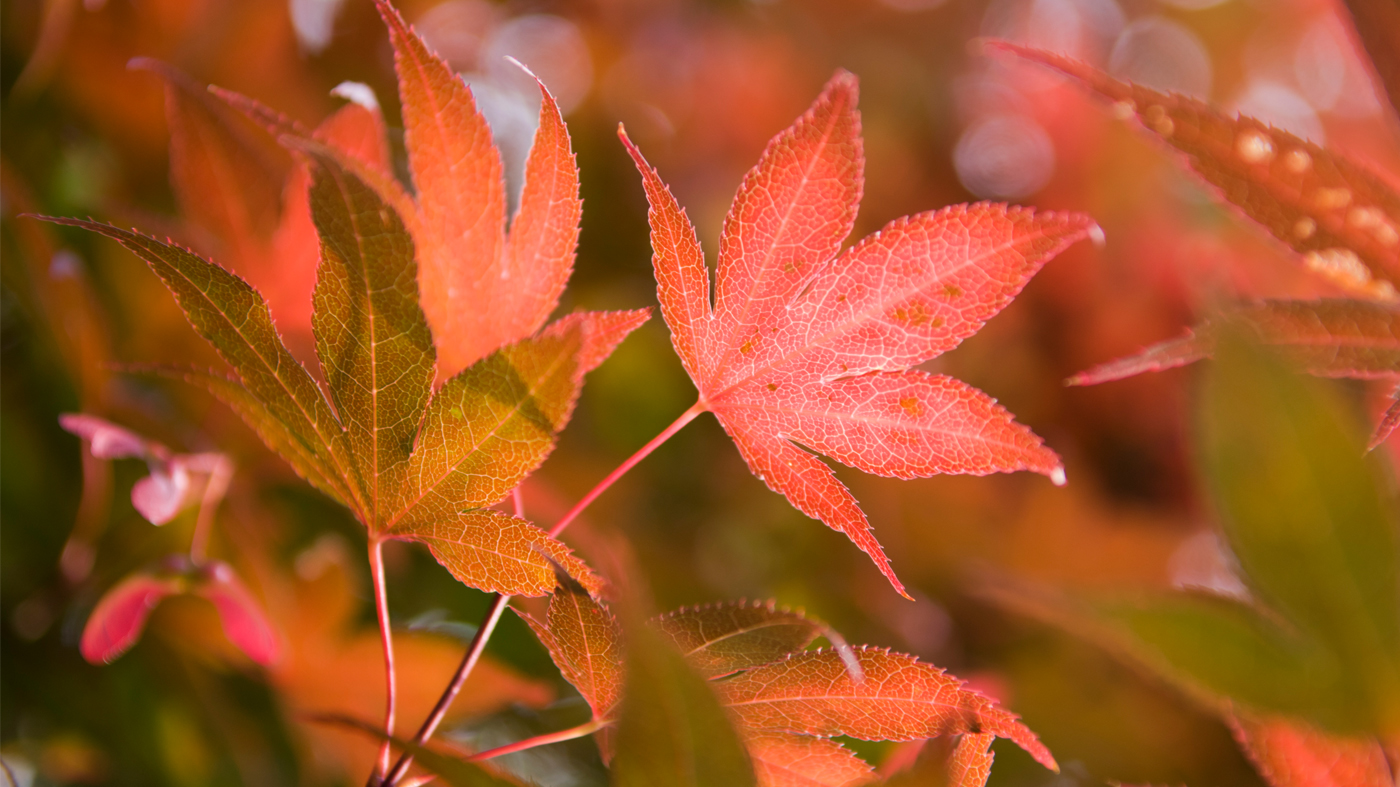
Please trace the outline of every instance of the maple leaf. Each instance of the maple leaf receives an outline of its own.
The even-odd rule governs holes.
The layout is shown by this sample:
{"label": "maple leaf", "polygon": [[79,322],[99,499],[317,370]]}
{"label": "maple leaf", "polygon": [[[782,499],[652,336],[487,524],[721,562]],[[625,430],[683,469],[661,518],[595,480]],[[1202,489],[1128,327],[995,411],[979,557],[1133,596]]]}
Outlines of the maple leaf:
{"label": "maple leaf", "polygon": [[829,632],[825,625],[799,612],[778,607],[774,602],[720,603],[680,609],[657,618],[654,623],[701,676],[715,678],[774,661],[806,647],[819,636]]}
{"label": "maple leaf", "polygon": [[[489,510],[544,460],[571,415],[584,375],[603,361],[626,335],[649,317],[648,310],[568,315],[540,331],[572,267],[579,215],[577,169],[558,107],[542,84],[541,126],[529,158],[522,206],[506,239],[498,154],[464,84],[407,28],[390,5],[379,4],[398,54],[416,197],[410,197],[390,175],[382,119],[373,103],[351,104],[314,132],[242,95],[216,90],[224,105],[170,76],[197,120],[216,138],[232,126],[208,120],[231,105],[276,135],[301,160],[289,190],[289,206],[305,191],[322,258],[314,291],[311,327],[326,386],[325,392],[284,346],[262,294],[242,279],[184,248],[99,223],[56,219],[113,237],[146,261],[171,289],[193,324],[235,370],[236,378],[198,370],[154,369],[201,384],[236,411],[311,484],[351,509],[374,537],[420,541],[460,581],[477,588],[514,595],[542,595],[554,587],[556,563],[596,592],[600,580],[562,544],[526,521]],[[283,225],[288,249],[306,246],[304,211],[291,210]],[[207,169],[224,171],[235,157],[219,139],[205,154]],[[497,321],[506,328],[482,333],[455,323],[464,313]],[[477,220],[500,213],[493,231]]]}
{"label": "maple leaf", "polygon": [[952,755],[949,765],[949,787],[984,787],[989,779],[993,760],[993,753],[989,750],[995,736],[989,733],[969,733],[962,735]]}
{"label": "maple leaf", "polygon": [[[310,198],[325,256],[315,298],[317,351],[326,372],[331,402],[281,343],[263,298],[241,279],[189,251],[107,225],[61,219],[112,236],[147,261],[173,291],[198,331],[218,349],[244,382],[245,392],[205,374],[213,394],[229,396],[240,414],[252,417],[272,449],[285,448],[289,438],[305,450],[286,452],[294,468],[350,507],[372,533],[423,541],[456,578],[471,586],[519,595],[540,595],[554,586],[553,559],[596,589],[598,580],[564,546],[530,524],[484,508],[498,501],[548,454],[555,434],[570,414],[584,370],[578,361],[601,359],[625,330],[598,331],[590,320],[577,317],[501,351],[449,381],[433,396],[432,338],[417,303],[412,241],[393,209],[379,199],[377,192],[342,166],[336,152],[310,142],[297,143],[315,170]],[[619,318],[624,328],[637,323]]]}
{"label": "maple leaf", "polygon": [[612,718],[622,693],[622,666],[624,662],[617,622],[608,609],[595,601],[582,588],[562,587],[551,596],[545,621],[541,622],[518,610],[513,609],[528,625],[548,651],[566,680],[578,690],[590,707],[596,720]]}
{"label": "maple leaf", "polygon": [[854,787],[876,781],[876,774],[872,767],[838,742],[819,737],[776,734],[750,734],[745,739],[761,787]]}
{"label": "maple leaf", "polygon": [[1393,787],[1394,781],[1383,748],[1373,739],[1340,737],[1319,731],[1302,722],[1279,717],[1259,718],[1231,715],[1227,720],[1239,744],[1271,787]]}
{"label": "maple leaf", "polygon": [[[907,655],[874,648],[804,650],[819,635],[833,636],[824,624],[773,604],[741,601],[687,608],[652,619],[649,628],[662,635],[697,675],[710,679],[721,706],[729,710],[743,737],[760,783],[766,787],[807,787],[860,784],[874,779],[869,766],[845,748],[825,739],[839,734],[869,740],[907,741],[963,733],[966,748],[959,761],[970,786],[990,768],[991,757],[978,733],[1010,738],[1048,768],[1057,768],[1048,750],[1016,717],[939,669]],[[577,588],[555,592],[545,623],[522,614],[544,644],[565,678],[581,692],[598,721],[612,721],[623,695],[622,634],[606,605]]]}
{"label": "maple leaf", "polygon": [[938,668],[918,661],[915,657],[878,648],[856,647],[854,655],[864,673],[864,680],[856,681],[841,654],[831,649],[793,653],[787,659],[744,672],[717,685],[723,704],[735,712],[743,725],[757,731],[824,736],[845,735],[865,740],[905,741],[966,732],[986,732],[1011,739],[1045,767],[1057,770],[1053,755],[1018,718]]}
{"label": "maple leaf", "polygon": [[647,197],[659,301],[681,361],[700,392],[697,409],[712,411],[735,442],[751,471],[803,512],[844,533],[872,559],[899,592],[904,593],[856,500],[823,462],[803,447],[867,472],[907,479],[951,472],[978,474],[1029,469],[1063,482],[1063,468],[1055,454],[985,394],[953,378],[909,369],[956,346],[1006,305],[1044,263],[1074,241],[1100,233],[1088,217],[988,204],[965,205],[898,219],[841,254],[840,247],[853,225],[864,178],[855,78],[840,71],[804,116],[770,142],[758,164],[746,175],[723,225],[712,310],[708,272],[693,226],[663,182],[620,128],[620,135],[641,172]]}
{"label": "maple leaf", "polygon": [[1366,297],[1394,299],[1400,279],[1400,193],[1379,175],[1333,152],[1248,116],[1229,118],[1198,100],[1119,81],[1084,63],[1057,54],[1002,41],[990,41],[985,46],[1043,64],[1073,77],[1113,103],[1116,115],[1135,118],[1156,137],[1185,154],[1185,163],[1213,188],[1218,198],[1232,205],[1300,255],[1307,267],[1345,289]]}
{"label": "maple leaf", "polygon": [[538,130],[527,160],[520,208],[506,234],[506,202],[501,156],[466,84],[407,24],[388,0],[376,0],[376,5],[389,30],[398,77],[410,171],[416,191],[415,210],[405,215],[419,248],[419,279],[424,311],[438,341],[440,373],[447,377],[501,346],[535,333],[555,308],[572,269],[581,213],[578,174],[567,131],[554,98],[543,87]]}

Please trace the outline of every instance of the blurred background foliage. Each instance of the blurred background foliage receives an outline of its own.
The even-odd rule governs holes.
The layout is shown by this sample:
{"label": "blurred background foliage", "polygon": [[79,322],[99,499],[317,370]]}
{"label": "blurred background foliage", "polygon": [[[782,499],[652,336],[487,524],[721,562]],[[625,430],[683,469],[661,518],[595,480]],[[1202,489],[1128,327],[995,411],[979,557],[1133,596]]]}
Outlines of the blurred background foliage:
{"label": "blurred background foliage", "polygon": [[[1090,213],[1107,232],[1105,248],[1077,245],[1047,267],[1013,305],[963,346],[929,364],[991,393],[1065,457],[1070,484],[1061,490],[1032,474],[891,481],[840,468],[917,601],[901,600],[846,539],[807,520],[753,478],[712,418],[688,427],[600,500],[566,538],[586,555],[625,539],[662,609],[734,597],[773,598],[829,621],[850,640],[906,650],[972,680],[1022,715],[1065,765],[1055,776],[999,742],[992,785],[1259,784],[1224,723],[1189,695],[1089,642],[986,601],[986,577],[1077,593],[1149,593],[1183,586],[1238,587],[1195,456],[1192,407],[1209,364],[1087,388],[1064,388],[1067,375],[1173,335],[1227,299],[1337,295],[1274,243],[1209,198],[1166,154],[1073,86],[1034,68],[979,56],[969,41],[1000,36],[1076,55],[1129,79],[1210,99],[1400,173],[1400,145],[1337,3],[1312,0],[403,0],[403,14],[470,82],[509,161],[518,169],[533,132],[537,95],[503,59],[510,54],[535,69],[561,100],[579,157],[585,206],[578,260],[563,308],[633,308],[655,303],[643,191],[614,131],[621,120],[687,207],[713,260],[721,220],[742,174],[839,66],[860,76],[868,178],[855,238],[898,216],[982,198]],[[383,688],[360,527],[271,456],[241,422],[197,389],[110,373],[111,362],[217,362],[146,267],[114,244],[15,217],[25,211],[97,217],[185,239],[168,176],[166,116],[158,77],[125,67],[133,56],[154,57],[314,124],[338,105],[330,90],[346,79],[369,84],[398,126],[390,47],[371,3],[355,0],[6,0],[0,7],[3,174],[0,389],[0,755],[34,784],[187,785],[357,784],[372,746],[356,734],[316,728],[303,715],[338,702],[373,717]],[[194,512],[155,529],[128,502],[140,464],[87,460],[56,416],[79,410],[100,414],[182,451],[226,451],[238,465],[212,549],[250,579],[290,648],[272,670],[257,670],[224,640],[207,603],[185,597],[161,605],[140,645],[108,667],[84,663],[75,644],[94,602],[118,578],[186,545]],[[693,392],[656,317],[589,380],[578,414],[553,457],[525,486],[527,516],[545,524],[692,402]],[[588,712],[520,622],[508,615],[483,669],[457,703],[450,738],[487,747],[584,720]],[[388,552],[391,612],[406,641],[402,724],[412,727],[437,694],[488,599],[456,582],[421,549],[396,543]],[[606,777],[591,740],[520,754],[513,766],[547,784],[602,784]],[[1364,420],[1385,408],[1384,386],[1323,382]],[[911,746],[853,743],[876,764],[911,760]]]}

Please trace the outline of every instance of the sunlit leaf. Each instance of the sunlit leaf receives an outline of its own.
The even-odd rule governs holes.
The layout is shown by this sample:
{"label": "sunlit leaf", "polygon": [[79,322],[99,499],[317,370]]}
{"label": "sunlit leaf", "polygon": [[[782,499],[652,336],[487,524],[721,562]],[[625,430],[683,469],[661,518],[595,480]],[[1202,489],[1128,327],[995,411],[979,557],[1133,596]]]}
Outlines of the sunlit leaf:
{"label": "sunlit leaf", "polygon": [[953,379],[908,369],[956,346],[1010,302],[1041,266],[1071,243],[1099,232],[1088,217],[984,204],[956,207],[897,220],[840,254],[840,248],[853,223],[864,179],[855,76],[838,72],[804,117],[773,139],[757,165],[747,175],[725,221],[719,254],[714,311],[709,305],[709,275],[692,225],[660,178],[623,134],[623,140],[641,172],[648,199],[659,300],[676,348],[700,395],[699,405],[715,413],[754,473],[805,513],[842,532],[867,553],[897,589],[903,591],[855,499],[825,464],[799,445],[868,472],[910,479],[949,472],[980,474],[1029,469],[1063,481],[1063,469],[1055,454],[988,396]]}
{"label": "sunlit leaf", "polygon": [[985,787],[990,776],[994,757],[990,747],[996,737],[988,733],[969,733],[962,735],[949,761],[949,787]]}
{"label": "sunlit leaf", "polygon": [[80,644],[80,651],[86,660],[95,664],[110,663],[128,650],[140,637],[150,613],[165,598],[183,591],[183,582],[177,578],[161,578],[139,572],[124,579],[105,594],[94,609],[85,625]]}
{"label": "sunlit leaf", "polygon": [[1336,656],[1348,680],[1350,690],[1371,712],[1355,722],[1379,731],[1400,729],[1400,562],[1394,513],[1384,498],[1375,472],[1361,452],[1364,442],[1350,413],[1317,381],[1295,376],[1277,361],[1228,336],[1221,340],[1201,413],[1204,464],[1218,499],[1223,527],[1246,580],[1263,601]]}
{"label": "sunlit leaf", "polygon": [[683,608],[659,617],[653,622],[697,672],[706,677],[713,678],[776,661],[807,646],[825,631],[826,626],[798,612],[779,607],[773,602],[746,602],[740,601]]}
{"label": "sunlit leaf", "polygon": [[870,765],[837,742],[828,739],[806,736],[761,733],[746,735],[745,742],[752,760],[759,787],[853,787],[874,782],[877,778],[874,770]]}
{"label": "sunlit leaf", "polygon": [[560,335],[550,335],[524,341],[492,354],[452,378],[437,392],[422,419],[414,451],[395,479],[390,525],[400,531],[471,508],[495,504],[542,462],[553,448],[555,434],[571,412],[581,380],[577,365],[582,333],[578,328]]}
{"label": "sunlit leaf", "polygon": [[434,373],[433,340],[418,303],[413,241],[394,210],[381,201],[376,192],[343,168],[329,150],[308,146],[301,149],[312,163],[311,208],[322,243],[323,258],[314,295],[313,326],[320,360],[332,398],[345,429],[367,505],[366,524],[373,530],[379,529],[389,514],[397,477],[408,458],[428,401]]}
{"label": "sunlit leaf", "polygon": [[1335,153],[1249,116],[1229,117],[1200,101],[1116,80],[1088,65],[1054,53],[995,40],[986,46],[1044,64],[1072,76],[1114,104],[1114,112],[1126,118],[1134,117],[1155,136],[1185,154],[1187,164],[1226,200],[1304,257],[1307,266],[1342,287],[1370,297],[1394,298],[1400,278],[1400,193],[1379,176]]}
{"label": "sunlit leaf", "polygon": [[283,427],[314,456],[324,478],[338,485],[341,499],[354,502],[357,496],[344,486],[345,470],[349,468],[348,449],[342,430],[322,391],[281,342],[264,299],[242,279],[189,251],[142,234],[91,221],[49,217],[52,222],[88,229],[116,240],[147,263],[173,293],[193,326],[230,364],[248,390]]}
{"label": "sunlit leaf", "polygon": [[716,685],[723,704],[734,712],[744,726],[758,731],[826,736],[845,735],[861,739],[902,741],[969,732],[985,732],[1011,739],[1047,768],[1058,770],[1054,758],[1040,740],[1012,714],[942,670],[907,655],[862,646],[853,652],[865,676],[857,681],[838,651],[828,649],[798,653],[784,660],[741,673]]}
{"label": "sunlit leaf", "polygon": [[596,601],[580,588],[562,586],[551,597],[545,622],[541,623],[526,615],[521,616],[545,646],[566,680],[575,687],[588,703],[596,719],[606,719],[612,716],[622,690],[624,661],[617,623],[608,609]]}
{"label": "sunlit leaf", "polygon": [[555,566],[559,565],[591,592],[598,592],[603,587],[603,581],[563,544],[528,522],[493,510],[471,510],[457,515],[412,522],[389,529],[385,534],[427,545],[434,557],[460,581],[469,586],[490,592],[526,596],[540,596],[551,592],[556,586]]}
{"label": "sunlit leaf", "polygon": [[581,207],[578,192],[578,174],[567,132],[553,98],[543,86],[539,127],[527,163],[520,210],[507,237],[505,189],[500,154],[466,83],[410,29],[388,0],[376,0],[394,48],[410,169],[416,191],[417,215],[407,218],[419,250],[419,278],[423,309],[437,339],[440,377],[448,377],[498,348],[536,332],[555,307],[572,268]]}
{"label": "sunlit leaf", "polygon": [[206,390],[240,416],[259,436],[272,451],[286,460],[299,475],[332,499],[344,504],[338,481],[332,481],[312,448],[303,442],[237,379],[215,371],[173,366],[144,364],[128,366],[126,370],[133,373],[153,375],[169,379],[181,380]]}

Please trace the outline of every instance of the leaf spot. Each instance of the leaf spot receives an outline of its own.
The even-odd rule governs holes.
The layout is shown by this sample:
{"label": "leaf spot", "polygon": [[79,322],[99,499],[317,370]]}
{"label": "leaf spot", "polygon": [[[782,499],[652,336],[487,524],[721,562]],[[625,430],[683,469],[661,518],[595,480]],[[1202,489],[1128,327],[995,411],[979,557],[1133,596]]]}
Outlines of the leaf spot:
{"label": "leaf spot", "polygon": [[899,400],[900,407],[911,417],[915,418],[919,417],[923,411],[923,407],[916,397],[904,397]]}
{"label": "leaf spot", "polygon": [[1300,174],[1306,171],[1311,165],[1311,158],[1308,153],[1300,149],[1294,149],[1285,155],[1283,163],[1286,169],[1295,174]]}
{"label": "leaf spot", "polygon": [[774,392],[778,389],[778,385],[773,383],[767,384],[767,388],[770,392]]}
{"label": "leaf spot", "polygon": [[1311,237],[1315,233],[1317,226],[1315,221],[1309,217],[1303,217],[1296,222],[1293,228],[1293,233],[1299,240],[1305,240]]}

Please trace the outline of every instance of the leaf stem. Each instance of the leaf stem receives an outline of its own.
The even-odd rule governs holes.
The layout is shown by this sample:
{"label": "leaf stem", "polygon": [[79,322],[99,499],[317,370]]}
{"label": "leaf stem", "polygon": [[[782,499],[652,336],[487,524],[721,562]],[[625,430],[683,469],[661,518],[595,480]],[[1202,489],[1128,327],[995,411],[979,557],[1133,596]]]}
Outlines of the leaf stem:
{"label": "leaf stem", "polygon": [[390,759],[390,738],[393,734],[396,711],[396,674],[384,571],[382,548],[383,540],[372,536],[369,545],[369,557],[375,593],[376,608],[384,654],[386,695],[386,705],[384,726],[386,738],[382,745],[376,767],[369,781],[370,786],[380,782],[379,778],[388,770]]}
{"label": "leaf stem", "polygon": [[595,718],[575,727],[556,732],[543,734],[475,754],[467,758],[469,762],[477,762],[550,744],[567,741],[586,736],[611,723],[599,720]]}
{"label": "leaf stem", "polygon": [[[421,746],[431,737],[483,653],[487,642],[509,602],[510,596],[498,594],[494,597],[483,621],[450,683],[414,738],[414,743]],[[707,409],[702,402],[698,402],[679,416],[674,422],[623,462],[591,490],[549,530],[550,537],[556,537],[570,524],[598,497],[633,467]],[[409,753],[403,753],[383,781],[381,787],[392,787],[403,777],[412,761]],[[517,515],[523,515],[523,501],[517,493],[515,501]],[[578,735],[590,734],[591,730]]]}
{"label": "leaf stem", "polygon": [[550,537],[557,537],[570,524],[598,497],[634,466],[659,447],[691,421],[708,409],[699,401],[677,418],[673,423],[622,463],[583,497],[579,502],[562,517],[549,532]]}

